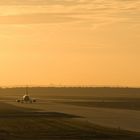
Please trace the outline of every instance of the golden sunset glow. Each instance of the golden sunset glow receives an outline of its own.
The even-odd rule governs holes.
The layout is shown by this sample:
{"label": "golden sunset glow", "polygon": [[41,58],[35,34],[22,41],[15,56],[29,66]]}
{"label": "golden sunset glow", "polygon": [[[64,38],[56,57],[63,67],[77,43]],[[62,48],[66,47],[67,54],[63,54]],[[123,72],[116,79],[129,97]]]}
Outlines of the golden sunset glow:
{"label": "golden sunset glow", "polygon": [[9,85],[7,86],[18,85],[48,85],[52,84],[57,85],[92,85],[99,86],[97,85],[118,86],[140,86],[140,0],[25,0],[6,0],[8,1],[2,0],[0,2],[0,85],[2,86]]}

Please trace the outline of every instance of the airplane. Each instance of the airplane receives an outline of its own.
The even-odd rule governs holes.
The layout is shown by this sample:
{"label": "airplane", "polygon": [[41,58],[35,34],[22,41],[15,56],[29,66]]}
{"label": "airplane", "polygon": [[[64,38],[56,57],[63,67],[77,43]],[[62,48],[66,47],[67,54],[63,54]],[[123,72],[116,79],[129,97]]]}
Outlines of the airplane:
{"label": "airplane", "polygon": [[15,102],[22,103],[31,103],[36,102],[36,99],[32,99],[29,95],[28,92],[28,88],[26,86],[26,91],[24,97],[23,95],[22,99],[15,100],[17,101]]}

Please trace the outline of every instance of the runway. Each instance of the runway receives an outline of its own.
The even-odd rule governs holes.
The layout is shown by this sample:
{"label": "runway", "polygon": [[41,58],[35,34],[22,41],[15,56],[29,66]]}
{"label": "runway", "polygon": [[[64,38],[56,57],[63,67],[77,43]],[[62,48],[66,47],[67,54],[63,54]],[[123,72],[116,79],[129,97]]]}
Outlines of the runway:
{"label": "runway", "polygon": [[129,110],[117,109],[109,109],[90,107],[77,106],[65,104],[59,103],[52,101],[48,100],[48,102],[44,103],[46,102],[41,103],[38,102],[34,104],[19,104],[15,102],[8,102],[11,104],[22,107],[37,109],[38,111],[45,112],[56,112],[69,114],[77,116],[80,116],[82,120],[83,119],[90,122],[103,126],[115,128],[123,129],[127,130],[140,132],[140,111]]}

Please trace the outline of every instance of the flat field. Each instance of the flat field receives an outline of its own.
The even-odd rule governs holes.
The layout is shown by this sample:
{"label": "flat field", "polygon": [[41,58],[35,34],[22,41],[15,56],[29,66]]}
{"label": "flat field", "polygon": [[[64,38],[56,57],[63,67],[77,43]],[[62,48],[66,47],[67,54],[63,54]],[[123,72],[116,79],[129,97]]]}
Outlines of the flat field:
{"label": "flat field", "polygon": [[17,103],[15,99],[20,99],[24,95],[25,89],[23,88],[10,88],[6,89],[0,89],[0,138],[4,140],[10,139],[15,140],[20,140],[24,139],[31,140],[80,140],[117,140],[140,140],[140,107],[139,103],[140,97],[140,89],[126,89],[98,88],[99,89],[91,88],[29,88],[29,93],[31,97],[36,99],[38,101],[32,104],[28,104]]}

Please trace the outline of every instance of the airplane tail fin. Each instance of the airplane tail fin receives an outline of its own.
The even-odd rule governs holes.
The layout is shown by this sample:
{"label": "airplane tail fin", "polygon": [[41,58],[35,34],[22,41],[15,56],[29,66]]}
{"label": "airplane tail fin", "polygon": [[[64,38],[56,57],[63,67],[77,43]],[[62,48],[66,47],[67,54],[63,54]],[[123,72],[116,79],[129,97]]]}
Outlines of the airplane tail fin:
{"label": "airplane tail fin", "polygon": [[28,87],[26,87],[26,93],[24,94],[28,95]]}

